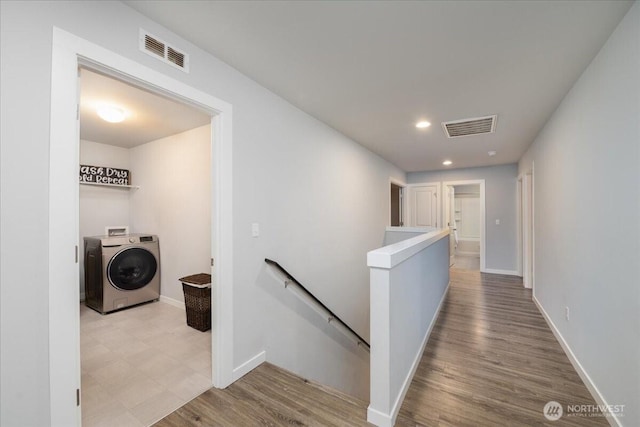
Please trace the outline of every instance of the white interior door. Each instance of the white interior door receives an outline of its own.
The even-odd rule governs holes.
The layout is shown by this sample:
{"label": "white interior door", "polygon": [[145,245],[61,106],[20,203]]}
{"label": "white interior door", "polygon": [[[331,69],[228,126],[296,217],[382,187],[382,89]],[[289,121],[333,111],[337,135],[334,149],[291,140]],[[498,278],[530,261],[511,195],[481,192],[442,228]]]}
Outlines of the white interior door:
{"label": "white interior door", "polygon": [[437,185],[413,186],[413,214],[412,216],[413,222],[412,226],[423,227],[421,226],[437,227]]}

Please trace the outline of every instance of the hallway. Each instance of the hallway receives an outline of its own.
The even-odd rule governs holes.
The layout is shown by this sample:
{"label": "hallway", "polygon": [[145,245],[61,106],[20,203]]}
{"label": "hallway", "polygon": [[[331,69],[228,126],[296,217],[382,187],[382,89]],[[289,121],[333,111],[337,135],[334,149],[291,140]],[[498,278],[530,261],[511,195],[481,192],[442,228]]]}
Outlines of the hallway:
{"label": "hallway", "polygon": [[[558,401],[565,409],[567,404],[596,404],[575,371],[531,299],[531,291],[522,287],[521,278],[452,269],[450,290],[398,417],[396,426],[495,426],[499,425],[520,426],[543,425],[564,426],[609,425],[604,417],[563,416],[559,421],[548,421],[543,415],[543,408],[548,401]],[[225,390],[211,389],[156,424],[161,427],[198,426],[264,425],[365,426],[367,403],[311,383],[268,364],[264,364]]]}
{"label": "hallway", "polygon": [[452,269],[449,293],[430,338],[417,371],[400,412],[397,425],[450,425],[454,426],[541,425],[609,425],[604,417],[589,418],[563,416],[559,421],[548,421],[543,415],[543,408],[548,401],[557,401],[566,409],[566,404],[596,404],[531,299],[531,290],[522,287],[521,278]]}

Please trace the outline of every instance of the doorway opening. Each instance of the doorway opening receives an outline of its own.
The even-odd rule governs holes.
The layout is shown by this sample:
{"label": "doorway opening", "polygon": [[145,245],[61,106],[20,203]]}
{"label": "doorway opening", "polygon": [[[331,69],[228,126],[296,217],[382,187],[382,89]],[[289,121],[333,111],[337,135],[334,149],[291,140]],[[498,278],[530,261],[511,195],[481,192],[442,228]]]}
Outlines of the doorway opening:
{"label": "doorway opening", "polygon": [[390,226],[399,227],[404,226],[405,209],[404,204],[404,192],[406,185],[401,183],[397,181],[392,180],[390,183]]}
{"label": "doorway opening", "polygon": [[[79,267],[80,250],[79,235],[79,196],[78,173],[79,156],[78,69],[82,67],[96,70],[137,87],[193,107],[208,114],[211,128],[208,139],[210,148],[211,173],[209,177],[211,204],[210,227],[211,245],[209,249],[212,281],[212,332],[211,353],[215,355],[211,363],[211,375],[209,383],[219,388],[224,388],[233,382],[232,335],[232,218],[231,105],[158,72],[57,28],[53,30],[52,62],[49,199],[49,371],[51,424],[77,426],[81,424],[80,312]],[[124,224],[108,224],[119,227]]]}
{"label": "doorway opening", "polygon": [[443,186],[445,198],[444,203],[444,211],[445,223],[450,231],[450,267],[454,269],[477,271],[485,271],[485,209],[484,180],[469,180],[465,181],[444,182]]}
{"label": "doorway opening", "polygon": [[[196,331],[187,326],[180,278],[196,273],[209,271],[211,254],[211,116],[207,113],[102,73],[97,69],[81,66],[79,70],[80,105],[79,120],[79,168],[86,181],[80,180],[79,199],[79,257],[81,396],[82,425],[90,427],[120,420],[134,420],[149,426],[212,386],[211,364],[213,360],[210,331]],[[106,106],[125,112],[123,120],[114,124],[100,117]],[[93,261],[85,274],[85,258]],[[135,288],[124,285],[135,280],[140,282]],[[102,172],[92,176],[91,169]],[[163,398],[163,405],[153,404]]]}

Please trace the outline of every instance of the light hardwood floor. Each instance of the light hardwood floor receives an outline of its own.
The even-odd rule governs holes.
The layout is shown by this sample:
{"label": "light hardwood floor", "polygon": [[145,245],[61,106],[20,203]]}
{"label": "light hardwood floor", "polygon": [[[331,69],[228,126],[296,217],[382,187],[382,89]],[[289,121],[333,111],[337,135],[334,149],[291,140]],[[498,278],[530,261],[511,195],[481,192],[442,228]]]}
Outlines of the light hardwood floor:
{"label": "light hardwood floor", "polygon": [[[543,415],[543,406],[553,399],[566,408],[566,404],[596,404],[593,400],[531,300],[531,291],[523,288],[519,278],[452,269],[450,290],[398,417],[397,426],[584,426],[609,425],[603,417],[584,418],[563,416],[559,421],[548,421]],[[367,403],[306,381],[272,365],[265,363],[225,390],[211,389],[156,424],[161,427],[204,426],[365,426]]]}

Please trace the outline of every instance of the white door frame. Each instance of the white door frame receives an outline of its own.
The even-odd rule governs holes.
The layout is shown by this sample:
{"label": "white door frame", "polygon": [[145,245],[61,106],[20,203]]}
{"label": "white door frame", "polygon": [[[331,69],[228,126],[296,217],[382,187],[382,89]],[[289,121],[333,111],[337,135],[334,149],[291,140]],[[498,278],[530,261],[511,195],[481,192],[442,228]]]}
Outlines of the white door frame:
{"label": "white door frame", "polygon": [[518,176],[518,195],[519,193],[518,213],[518,269],[519,273],[523,279],[523,287],[528,288],[533,288],[533,251],[534,247],[533,232],[533,171],[530,170]]}
{"label": "white door frame", "polygon": [[[523,206],[524,200],[524,178],[521,173],[517,178],[517,272],[518,276],[523,277],[524,261],[524,240],[523,236],[524,230],[523,218],[524,212]],[[524,284],[524,277],[523,279],[523,286]]]}
{"label": "white door frame", "polygon": [[78,68],[80,64],[94,64],[140,84],[212,113],[212,256],[215,260],[215,266],[212,270],[212,337],[212,382],[215,387],[224,388],[233,382],[233,332],[232,193],[232,105],[156,71],[62,30],[54,27],[53,34],[51,80],[48,262],[49,266],[49,347],[50,417],[52,426],[79,426],[81,422],[80,406],[76,405],[76,394],[80,387],[79,280],[78,260],[79,240],[78,232],[79,200],[78,169],[79,161],[79,132],[77,115],[78,93]]}
{"label": "white door frame", "polygon": [[441,186],[440,182],[427,182],[423,183],[415,183],[409,184],[405,187],[407,191],[405,207],[406,206],[405,226],[414,226],[413,210],[412,209],[414,198],[413,188],[424,186],[435,186],[436,190],[436,228],[443,228],[442,223],[442,219]]}
{"label": "white door frame", "polygon": [[448,186],[465,185],[477,184],[480,188],[480,272],[486,272],[486,259],[485,255],[486,247],[486,216],[485,193],[485,179],[479,179],[477,180],[444,181],[442,184],[443,189]]}
{"label": "white door frame", "polygon": [[[443,217],[443,228],[445,228],[444,222],[447,222],[446,226],[449,230],[450,235],[449,238],[449,246],[450,244],[449,253],[449,264],[450,268],[454,264],[455,254],[457,248],[456,235],[457,225],[455,219],[455,209],[452,209],[452,206],[455,202],[455,187],[451,186],[442,186],[443,200],[443,208],[444,212]],[[453,201],[451,198],[451,190],[454,194]]]}
{"label": "white door frame", "polygon": [[531,191],[531,233],[531,278],[532,298],[535,298],[535,252],[536,254],[535,247],[535,182],[534,175],[535,163],[533,160],[532,163],[530,173],[531,187],[530,185]]}

